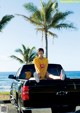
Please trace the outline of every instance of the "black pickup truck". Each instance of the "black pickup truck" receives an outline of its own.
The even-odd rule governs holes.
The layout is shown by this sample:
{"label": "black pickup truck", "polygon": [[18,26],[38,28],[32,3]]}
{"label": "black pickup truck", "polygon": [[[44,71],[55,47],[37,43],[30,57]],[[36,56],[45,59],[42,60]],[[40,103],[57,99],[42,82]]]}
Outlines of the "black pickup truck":
{"label": "black pickup truck", "polygon": [[[32,109],[49,108],[51,108],[52,112],[53,113],[57,112],[61,112],[74,111],[76,106],[80,105],[80,79],[71,79],[66,77],[65,80],[57,80],[59,79],[54,80],[48,79],[50,80],[40,80],[40,81],[38,84],[35,80],[33,76],[33,74],[35,71],[34,65],[32,64],[28,65],[24,65],[17,71],[16,75],[9,75],[10,80],[11,79],[14,79],[13,84],[12,82],[10,93],[10,97],[11,103],[15,104],[17,107],[17,109],[18,113],[24,113],[22,112],[30,113]],[[63,69],[61,65],[59,64],[49,64],[48,67],[48,72],[55,75],[60,76],[61,72],[62,68]],[[28,72],[26,71],[31,71],[32,75],[31,79],[29,80],[26,79],[25,72]]]}

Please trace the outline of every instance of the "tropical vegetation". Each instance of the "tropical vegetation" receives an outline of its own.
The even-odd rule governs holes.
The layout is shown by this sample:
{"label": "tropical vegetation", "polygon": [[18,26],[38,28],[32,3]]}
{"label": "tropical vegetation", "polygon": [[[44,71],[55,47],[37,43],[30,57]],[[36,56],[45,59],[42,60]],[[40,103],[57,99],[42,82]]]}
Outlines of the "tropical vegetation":
{"label": "tropical vegetation", "polygon": [[21,63],[25,64],[29,64],[32,63],[33,59],[36,57],[37,53],[36,52],[36,48],[34,47],[31,48],[27,47],[23,44],[22,43],[22,48],[17,49],[14,51],[20,54],[20,57],[19,57],[15,55],[11,55],[10,57],[20,62]]}
{"label": "tropical vegetation", "polygon": [[5,17],[4,15],[0,21],[0,31],[1,33],[4,27],[5,27],[14,16],[12,15],[5,15]]}
{"label": "tropical vegetation", "polygon": [[[18,15],[23,17],[31,23],[36,26],[36,30],[39,31],[41,31],[43,35],[45,38],[45,43],[46,57],[48,57],[48,40],[49,36],[47,35],[51,35],[53,38],[58,36],[57,35],[56,33],[55,35],[54,29],[58,29],[59,30],[63,28],[75,28],[73,24],[74,23],[67,22],[66,20],[67,16],[68,16],[74,12],[68,11],[64,12],[60,12],[58,9],[58,2],[57,4],[56,0],[54,2],[51,0],[48,1],[47,3],[42,1],[43,0],[40,0],[41,4],[41,9],[39,9],[39,6],[34,6],[36,5],[31,2],[24,4],[25,9],[31,14],[29,16],[18,14]],[[52,30],[53,28],[53,32]]]}

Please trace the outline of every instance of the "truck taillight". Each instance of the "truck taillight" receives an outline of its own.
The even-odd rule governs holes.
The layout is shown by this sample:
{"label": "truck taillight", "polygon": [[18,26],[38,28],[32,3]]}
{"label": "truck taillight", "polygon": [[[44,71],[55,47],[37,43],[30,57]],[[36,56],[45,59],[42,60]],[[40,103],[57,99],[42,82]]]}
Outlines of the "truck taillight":
{"label": "truck taillight", "polygon": [[22,100],[29,100],[29,86],[23,86],[22,89]]}

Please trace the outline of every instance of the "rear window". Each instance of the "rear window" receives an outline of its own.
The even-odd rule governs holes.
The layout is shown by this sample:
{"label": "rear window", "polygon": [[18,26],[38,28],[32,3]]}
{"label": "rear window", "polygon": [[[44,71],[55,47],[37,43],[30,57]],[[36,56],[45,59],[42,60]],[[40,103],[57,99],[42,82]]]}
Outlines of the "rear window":
{"label": "rear window", "polygon": [[48,71],[49,73],[54,75],[59,76],[62,68],[61,65],[49,65],[48,67]]}
{"label": "rear window", "polygon": [[[54,75],[59,76],[62,68],[61,65],[51,64],[49,64],[48,67],[48,71],[49,73]],[[25,79],[26,78],[25,73],[25,72],[30,71],[32,74],[32,78],[33,76],[33,72],[34,74],[35,70],[33,63],[32,65],[24,65],[20,75],[19,78],[20,79]]]}

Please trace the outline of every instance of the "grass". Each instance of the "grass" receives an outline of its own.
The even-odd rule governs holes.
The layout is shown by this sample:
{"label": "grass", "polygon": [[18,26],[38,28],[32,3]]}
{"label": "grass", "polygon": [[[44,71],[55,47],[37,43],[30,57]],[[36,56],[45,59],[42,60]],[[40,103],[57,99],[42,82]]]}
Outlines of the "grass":
{"label": "grass", "polygon": [[3,95],[1,94],[5,95],[9,95],[11,93],[9,92],[0,92],[0,95]]}
{"label": "grass", "polygon": [[9,96],[10,92],[0,92],[0,100],[9,100],[10,97]]}

